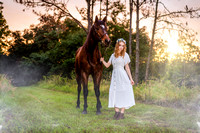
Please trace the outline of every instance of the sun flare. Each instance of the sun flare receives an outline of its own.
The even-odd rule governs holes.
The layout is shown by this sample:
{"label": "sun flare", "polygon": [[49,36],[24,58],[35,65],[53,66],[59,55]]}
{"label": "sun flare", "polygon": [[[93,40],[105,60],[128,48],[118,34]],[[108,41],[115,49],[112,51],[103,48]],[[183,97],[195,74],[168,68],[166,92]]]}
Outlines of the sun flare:
{"label": "sun flare", "polygon": [[178,33],[176,32],[172,32],[164,35],[166,35],[166,38],[168,47],[167,48],[167,52],[169,56],[169,59],[173,59],[176,58],[177,53],[178,54],[183,54],[184,52],[180,45],[179,46],[178,39]]}

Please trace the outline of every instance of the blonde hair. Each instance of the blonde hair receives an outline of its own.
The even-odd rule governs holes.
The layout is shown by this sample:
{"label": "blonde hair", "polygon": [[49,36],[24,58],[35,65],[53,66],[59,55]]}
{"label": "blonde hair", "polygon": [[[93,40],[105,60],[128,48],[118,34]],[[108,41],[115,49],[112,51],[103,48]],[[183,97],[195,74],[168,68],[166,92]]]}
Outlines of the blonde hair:
{"label": "blonde hair", "polygon": [[[115,46],[114,55],[117,59],[119,56],[123,56],[123,58],[124,58],[126,50],[126,43],[123,41],[117,41],[116,45]],[[124,46],[122,51],[119,53],[119,43],[122,42],[123,42]]]}

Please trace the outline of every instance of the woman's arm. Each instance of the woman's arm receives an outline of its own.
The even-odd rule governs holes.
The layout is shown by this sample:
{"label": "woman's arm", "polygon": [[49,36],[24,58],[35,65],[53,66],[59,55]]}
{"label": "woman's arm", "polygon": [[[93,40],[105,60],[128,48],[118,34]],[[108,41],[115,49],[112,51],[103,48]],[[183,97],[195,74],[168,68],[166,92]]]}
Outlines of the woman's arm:
{"label": "woman's arm", "polygon": [[132,77],[128,63],[125,65],[125,70],[126,70],[132,85],[134,85],[134,81],[133,81]]}
{"label": "woman's arm", "polygon": [[111,64],[110,62],[105,62],[104,58],[102,58],[104,57],[100,58],[100,60],[104,65],[107,69]]}

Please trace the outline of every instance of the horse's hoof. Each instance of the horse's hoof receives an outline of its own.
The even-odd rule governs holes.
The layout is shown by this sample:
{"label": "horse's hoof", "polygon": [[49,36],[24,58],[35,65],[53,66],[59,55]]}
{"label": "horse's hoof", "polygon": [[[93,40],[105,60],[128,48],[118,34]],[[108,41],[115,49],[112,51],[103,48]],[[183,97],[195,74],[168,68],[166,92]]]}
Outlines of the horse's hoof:
{"label": "horse's hoof", "polygon": [[98,111],[97,110],[96,115],[101,115],[101,113],[102,112]]}
{"label": "horse's hoof", "polygon": [[87,114],[87,111],[83,111],[82,114]]}
{"label": "horse's hoof", "polygon": [[80,106],[76,106],[77,109],[80,109]]}

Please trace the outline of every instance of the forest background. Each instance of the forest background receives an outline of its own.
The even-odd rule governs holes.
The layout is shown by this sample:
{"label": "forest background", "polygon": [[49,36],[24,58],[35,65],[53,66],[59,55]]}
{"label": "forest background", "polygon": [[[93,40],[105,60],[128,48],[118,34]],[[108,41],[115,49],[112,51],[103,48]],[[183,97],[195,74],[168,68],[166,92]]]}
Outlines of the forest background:
{"label": "forest background", "polygon": [[[33,13],[38,16],[39,22],[21,31],[11,31],[4,15],[4,3],[8,2],[0,0],[0,132],[110,132],[199,132],[200,122],[200,88],[200,78],[199,37],[198,32],[199,26],[197,22],[196,26],[191,20],[198,21],[200,16],[199,13],[198,1],[192,1],[193,6],[185,5],[179,10],[171,10],[165,5],[167,1],[163,0],[89,0],[83,1],[87,7],[77,7],[81,19],[68,10],[70,0],[15,0],[11,2],[23,6],[25,11],[33,9]],[[88,115],[82,115],[81,110],[75,109],[77,94],[77,87],[74,70],[75,52],[85,41],[88,31],[93,23],[95,16],[101,19],[105,16],[107,16],[108,35],[112,41],[110,46],[106,48],[100,42],[98,47],[107,61],[114,50],[115,43],[118,38],[124,38],[127,42],[127,52],[131,58],[131,62],[130,67],[136,86],[133,86],[136,106],[126,111],[126,119],[122,122],[112,120],[113,110],[107,108],[110,80],[112,71],[112,67],[103,70],[103,78],[100,86],[102,106],[102,115],[96,116],[95,94],[93,90],[93,84],[90,78],[88,86],[89,91],[88,102]],[[29,18],[25,18],[21,21],[24,21]],[[176,5],[178,1],[173,1]],[[36,9],[41,8],[41,12]],[[83,101],[82,95],[80,100]]]}
{"label": "forest background", "polygon": [[[127,51],[131,58],[131,71],[136,82],[136,84],[153,79],[166,79],[177,85],[191,87],[200,84],[197,82],[199,78],[199,44],[196,31],[193,29],[189,29],[187,19],[190,18],[199,19],[199,7],[188,7],[186,4],[183,10],[172,11],[168,10],[164,3],[158,0],[156,1],[136,1],[130,0],[128,8],[123,1],[119,0],[113,1],[99,1],[91,0],[85,1],[88,5],[87,7],[77,8],[82,18],[81,22],[67,10],[67,2],[63,1],[36,1],[30,2],[25,0],[21,1],[16,0],[16,2],[30,8],[37,7],[43,7],[46,12],[41,13],[33,9],[33,13],[39,16],[40,23],[35,25],[31,25],[29,29],[24,29],[24,31],[10,31],[6,21],[3,15],[3,2],[1,2],[1,50],[0,73],[5,74],[12,79],[12,83],[19,86],[24,85],[29,85],[35,83],[40,80],[43,76],[56,75],[69,78],[74,78],[74,69],[75,53],[78,47],[82,46],[86,38],[88,30],[93,23],[94,17],[94,11],[97,6],[100,10],[97,15],[100,19],[103,16],[107,16],[108,33],[112,41],[111,46],[106,51],[105,58],[107,61],[113,51],[115,45],[115,41],[119,38],[124,38],[127,42]],[[173,48],[180,52],[178,52],[172,55],[167,49],[170,40],[166,41],[164,37],[166,30],[172,34],[172,36],[178,34],[178,44],[181,49],[181,51],[176,47]],[[103,79],[110,79],[112,67],[109,69],[104,69]],[[147,28],[149,25],[139,28],[140,23],[145,20],[151,21],[152,29]],[[136,13],[136,29],[133,33],[132,20],[133,13]],[[104,51],[105,48],[99,44],[100,51]],[[177,42],[170,42],[175,44]]]}

